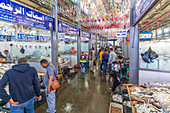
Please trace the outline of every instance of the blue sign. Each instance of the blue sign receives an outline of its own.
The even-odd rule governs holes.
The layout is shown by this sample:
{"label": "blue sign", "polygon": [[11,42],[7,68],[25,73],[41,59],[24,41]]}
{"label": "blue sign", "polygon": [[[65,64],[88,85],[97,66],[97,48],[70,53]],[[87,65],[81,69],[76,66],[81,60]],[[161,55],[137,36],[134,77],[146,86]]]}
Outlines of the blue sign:
{"label": "blue sign", "polygon": [[117,41],[117,39],[108,39],[108,41]]}
{"label": "blue sign", "polygon": [[118,37],[127,37],[127,30],[117,30],[116,35]]}
{"label": "blue sign", "polygon": [[40,40],[45,41],[51,41],[51,37],[49,36],[40,36]]}
{"label": "blue sign", "polygon": [[86,31],[82,30],[81,31],[81,37],[91,38],[90,37],[90,33]]}
{"label": "blue sign", "polygon": [[66,23],[59,20],[58,21],[58,32],[63,33],[64,33],[76,36],[79,34],[79,29]]}
{"label": "blue sign", "polygon": [[59,33],[58,35],[59,39],[57,40],[61,41],[64,41],[65,35],[64,33]]}
{"label": "blue sign", "polygon": [[151,40],[152,32],[140,32],[139,35],[140,40]]}
{"label": "blue sign", "polygon": [[27,40],[38,40],[38,36],[34,35],[21,34],[18,34],[18,39]]}
{"label": "blue sign", "polygon": [[64,42],[70,42],[70,39],[66,38],[64,38]]}
{"label": "blue sign", "polygon": [[7,37],[11,37],[11,39],[15,39],[15,36],[2,35],[0,35],[0,39],[7,39]]}
{"label": "blue sign", "polygon": [[19,4],[9,0],[0,0],[0,20],[1,20],[5,21],[19,24],[33,27],[44,29],[55,31],[55,27],[54,22],[55,24],[54,18],[51,17],[36,11]]}
{"label": "blue sign", "polygon": [[154,2],[156,0],[136,0],[135,4],[133,8],[133,24],[135,24],[146,11]]}

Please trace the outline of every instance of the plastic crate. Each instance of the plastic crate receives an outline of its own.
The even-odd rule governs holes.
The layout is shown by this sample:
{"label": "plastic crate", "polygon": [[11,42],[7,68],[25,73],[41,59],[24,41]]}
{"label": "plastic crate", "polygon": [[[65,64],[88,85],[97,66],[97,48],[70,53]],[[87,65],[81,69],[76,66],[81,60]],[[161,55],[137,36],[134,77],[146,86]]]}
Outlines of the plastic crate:
{"label": "plastic crate", "polygon": [[116,91],[112,92],[111,101],[111,102],[116,103],[123,105],[123,98],[122,93],[118,92],[114,92]]}
{"label": "plastic crate", "polygon": [[123,105],[123,113],[132,113],[132,111],[131,107],[130,107]]}

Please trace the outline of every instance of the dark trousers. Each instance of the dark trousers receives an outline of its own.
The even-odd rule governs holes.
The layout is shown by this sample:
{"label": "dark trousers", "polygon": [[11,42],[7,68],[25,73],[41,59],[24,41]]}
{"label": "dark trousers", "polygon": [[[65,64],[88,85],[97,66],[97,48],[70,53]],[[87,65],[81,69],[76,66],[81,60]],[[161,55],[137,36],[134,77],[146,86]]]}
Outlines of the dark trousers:
{"label": "dark trousers", "polygon": [[111,87],[113,92],[114,91],[116,90],[114,89],[118,88],[116,87],[120,85],[120,83],[117,78],[117,77],[112,78],[114,79],[113,82],[113,86]]}
{"label": "dark trousers", "polygon": [[102,62],[100,65],[100,69],[102,72],[103,68],[102,70],[103,64]]}

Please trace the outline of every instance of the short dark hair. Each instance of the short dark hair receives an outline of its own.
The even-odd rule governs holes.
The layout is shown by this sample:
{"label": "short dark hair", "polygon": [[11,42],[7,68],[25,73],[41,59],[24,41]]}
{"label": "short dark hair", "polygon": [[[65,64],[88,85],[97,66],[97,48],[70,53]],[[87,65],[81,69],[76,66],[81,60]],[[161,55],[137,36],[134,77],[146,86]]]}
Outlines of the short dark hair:
{"label": "short dark hair", "polygon": [[113,48],[110,48],[111,51],[113,51]]}
{"label": "short dark hair", "polygon": [[105,49],[105,53],[106,52],[109,50]]}
{"label": "short dark hair", "polygon": [[123,56],[118,56],[118,59],[123,59]]}
{"label": "short dark hair", "polygon": [[18,59],[18,64],[23,64],[28,62],[28,61],[26,57],[22,57]]}
{"label": "short dark hair", "polygon": [[6,52],[10,52],[7,50],[3,51]]}
{"label": "short dark hair", "polygon": [[46,59],[42,59],[40,62],[41,64],[45,64],[49,63]]}

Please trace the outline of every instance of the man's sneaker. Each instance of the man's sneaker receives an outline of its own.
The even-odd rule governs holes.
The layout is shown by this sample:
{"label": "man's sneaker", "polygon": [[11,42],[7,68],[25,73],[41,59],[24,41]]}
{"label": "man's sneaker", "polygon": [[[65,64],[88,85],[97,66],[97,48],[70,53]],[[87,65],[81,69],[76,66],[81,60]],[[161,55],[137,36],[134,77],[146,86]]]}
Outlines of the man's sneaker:
{"label": "man's sneaker", "polygon": [[[45,111],[48,113],[50,113],[50,110],[48,109]],[[56,110],[55,111],[56,113]]]}

